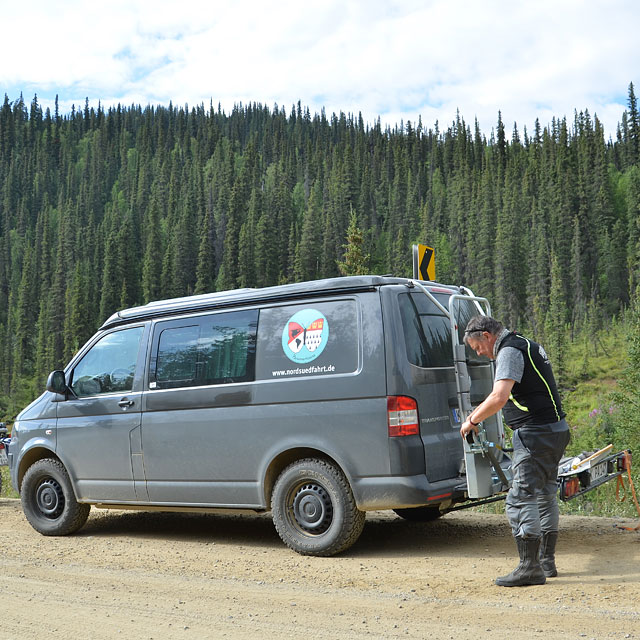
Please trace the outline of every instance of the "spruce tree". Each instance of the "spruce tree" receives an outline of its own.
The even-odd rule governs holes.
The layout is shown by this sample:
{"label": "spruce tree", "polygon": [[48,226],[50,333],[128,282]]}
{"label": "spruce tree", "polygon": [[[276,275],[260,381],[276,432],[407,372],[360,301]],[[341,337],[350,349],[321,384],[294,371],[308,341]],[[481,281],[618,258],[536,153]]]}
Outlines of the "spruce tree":
{"label": "spruce tree", "polygon": [[358,226],[356,211],[352,211],[349,225],[346,236],[346,242],[343,246],[344,252],[342,261],[338,262],[338,268],[341,274],[345,276],[358,275],[363,275],[369,272],[368,264],[369,260],[369,256],[364,254],[363,250],[364,242],[363,232]]}
{"label": "spruce tree", "polygon": [[565,297],[560,264],[556,256],[552,254],[551,259],[551,281],[550,300],[545,323],[545,346],[552,363],[557,381],[561,385],[565,384],[566,370],[566,352],[568,339],[567,328],[567,306]]}
{"label": "spruce tree", "polygon": [[633,83],[630,83],[628,90],[628,148],[628,159],[629,165],[637,165],[640,161],[640,115],[638,109]]}
{"label": "spruce tree", "polygon": [[207,206],[202,222],[199,235],[199,245],[196,269],[196,281],[194,293],[199,294],[215,291],[215,230],[212,206]]}
{"label": "spruce tree", "polygon": [[322,190],[320,181],[316,180],[313,184],[308,202],[304,213],[300,238],[297,248],[295,270],[295,279],[300,280],[311,280],[320,276],[320,265],[322,234]]}
{"label": "spruce tree", "polygon": [[160,210],[155,194],[151,199],[149,207],[146,213],[144,225],[145,233],[145,242],[142,266],[142,302],[146,303],[162,298],[162,285],[163,249],[162,232],[160,222]]}

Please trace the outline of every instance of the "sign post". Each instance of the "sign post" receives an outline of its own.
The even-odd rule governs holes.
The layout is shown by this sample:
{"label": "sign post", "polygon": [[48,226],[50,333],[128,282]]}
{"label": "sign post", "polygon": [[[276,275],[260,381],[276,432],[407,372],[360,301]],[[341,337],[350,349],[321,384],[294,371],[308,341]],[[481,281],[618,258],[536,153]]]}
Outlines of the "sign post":
{"label": "sign post", "polygon": [[433,248],[422,244],[413,245],[413,275],[414,279],[429,281],[435,281],[435,253]]}

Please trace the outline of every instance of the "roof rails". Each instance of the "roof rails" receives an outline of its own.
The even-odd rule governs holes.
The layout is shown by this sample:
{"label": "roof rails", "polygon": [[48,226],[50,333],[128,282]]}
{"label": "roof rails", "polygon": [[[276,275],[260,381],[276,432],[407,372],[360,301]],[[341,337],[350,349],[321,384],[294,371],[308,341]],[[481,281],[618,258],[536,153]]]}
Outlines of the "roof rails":
{"label": "roof rails", "polygon": [[143,307],[165,306],[169,304],[178,304],[188,302],[196,303],[203,300],[212,300],[216,298],[222,298],[227,296],[230,294],[237,294],[258,290],[255,288],[243,288],[235,290],[229,290],[196,295],[168,299],[149,302]]}
{"label": "roof rails", "polygon": [[[382,285],[399,284],[407,284],[410,279],[373,275],[339,277],[261,288],[245,288],[170,299],[151,302],[145,305],[122,310],[114,314],[103,323],[101,329],[135,321],[144,320],[166,315],[175,315],[188,312],[235,306],[249,305],[258,302],[314,297],[374,289]],[[425,281],[426,286],[445,286]],[[458,290],[458,287],[450,287],[451,290]]]}

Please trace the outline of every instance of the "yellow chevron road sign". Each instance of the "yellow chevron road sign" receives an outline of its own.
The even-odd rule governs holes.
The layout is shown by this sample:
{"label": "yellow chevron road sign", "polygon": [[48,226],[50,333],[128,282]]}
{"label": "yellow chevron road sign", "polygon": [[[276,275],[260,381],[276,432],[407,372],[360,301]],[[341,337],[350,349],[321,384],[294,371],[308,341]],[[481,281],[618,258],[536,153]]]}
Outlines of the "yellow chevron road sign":
{"label": "yellow chevron road sign", "polygon": [[435,253],[433,248],[426,245],[419,244],[417,245],[413,245],[413,270],[414,278],[421,280],[431,281],[435,281]]}

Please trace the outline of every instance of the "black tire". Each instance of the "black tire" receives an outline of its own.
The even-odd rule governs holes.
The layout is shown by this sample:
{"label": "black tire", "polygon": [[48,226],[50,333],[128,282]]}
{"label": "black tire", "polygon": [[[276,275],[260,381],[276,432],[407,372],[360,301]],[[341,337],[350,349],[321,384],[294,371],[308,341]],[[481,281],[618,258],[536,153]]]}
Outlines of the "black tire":
{"label": "black tire", "polygon": [[63,464],[56,459],[40,459],[27,470],[20,488],[22,507],[26,517],[35,530],[46,536],[59,536],[71,534],[80,529],[85,523],[89,515],[90,505],[77,502],[69,476]]}
{"label": "black tire", "polygon": [[422,507],[394,509],[394,512],[399,516],[407,520],[414,522],[426,522],[433,521],[439,518],[443,515],[438,506],[422,506]]}
{"label": "black tire", "polygon": [[349,483],[342,472],[334,465],[321,459],[310,458],[297,461],[285,468],[276,481],[273,492],[271,505],[273,522],[281,538],[286,545],[302,555],[331,556],[341,552],[353,545],[361,534],[365,523],[365,513],[357,508]]}

